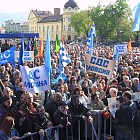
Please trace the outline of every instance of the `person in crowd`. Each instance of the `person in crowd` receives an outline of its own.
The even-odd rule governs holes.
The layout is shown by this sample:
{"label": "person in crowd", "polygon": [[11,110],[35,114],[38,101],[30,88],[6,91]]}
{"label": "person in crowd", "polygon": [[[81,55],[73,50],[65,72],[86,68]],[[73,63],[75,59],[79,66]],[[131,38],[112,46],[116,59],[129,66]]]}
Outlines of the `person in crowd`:
{"label": "person in crowd", "polygon": [[[47,129],[48,121],[50,121],[50,117],[48,113],[46,111],[45,113],[45,108],[44,107],[40,105],[41,106],[37,106],[36,111],[37,109],[37,113],[34,117],[33,115],[32,121],[33,129],[34,132],[39,132],[40,136],[43,137],[45,136],[44,140],[46,137],[44,130]],[[36,139],[39,139],[38,135],[37,137],[36,135]]]}
{"label": "person in crowd", "polygon": [[[85,124],[84,120],[92,121],[90,120],[92,120],[91,113],[84,105],[80,103],[79,98],[79,96],[77,95],[72,95],[71,100],[71,101],[68,105],[70,113],[71,113],[73,124],[72,123],[73,131],[74,140],[77,140],[80,135],[81,140],[84,139],[84,124]],[[78,129],[78,126],[80,130],[80,134],[77,133]]]}
{"label": "person in crowd", "polygon": [[91,97],[91,98],[87,106],[87,108],[93,111],[99,111],[99,110],[103,112],[106,111],[107,111],[107,107],[104,105],[103,101],[99,99],[99,95],[95,93],[96,94],[92,94]]}
{"label": "person in crowd", "polygon": [[1,125],[0,130],[0,140],[18,140],[19,138],[20,137],[18,132],[14,127],[15,124],[14,119],[13,117],[8,116],[6,117],[5,117]]}
{"label": "person in crowd", "polygon": [[[56,126],[59,126],[59,138],[60,140],[64,140],[69,139],[69,140],[71,139],[70,135],[71,131],[70,133],[71,127],[71,117],[70,112],[69,112],[65,102],[63,101],[59,101],[57,105],[58,107],[58,108],[55,113],[54,116],[54,118]],[[66,134],[66,128],[68,132],[69,130],[69,136],[68,134],[67,132]]]}
{"label": "person in crowd", "polygon": [[53,95],[50,101],[45,104],[45,111],[49,113],[51,120],[53,124],[54,125],[55,125],[54,116],[55,111],[58,109],[57,104],[61,99],[62,101],[62,97],[61,93],[57,92],[54,94]]}
{"label": "person in crowd", "polygon": [[3,102],[0,106],[0,125],[1,125],[5,117],[10,116],[14,118],[16,121],[17,117],[17,112],[18,110],[16,106],[12,104],[12,100],[13,102],[12,97],[4,95],[2,99],[3,101]]}
{"label": "person in crowd", "polygon": [[10,80],[10,81],[14,87],[15,84],[15,79],[19,79],[20,77],[20,71],[17,69],[15,69],[14,73],[13,71],[13,76]]}
{"label": "person in crowd", "polygon": [[132,96],[131,92],[127,91],[125,92],[124,92],[122,96],[123,100],[123,101],[120,102],[120,106],[116,112],[115,116],[116,122],[116,140],[131,140],[132,136],[132,130],[134,126],[133,125],[133,118],[137,108],[135,103],[131,101]]}
{"label": "person in crowd", "polygon": [[70,80],[70,82],[68,86],[68,89],[71,95],[73,94],[73,91],[74,89],[77,85],[76,77],[72,76]]}
{"label": "person in crowd", "polygon": [[68,100],[68,96],[64,91],[64,85],[60,84],[58,84],[57,87],[59,94],[60,92],[62,96],[62,100],[64,100],[66,102]]}

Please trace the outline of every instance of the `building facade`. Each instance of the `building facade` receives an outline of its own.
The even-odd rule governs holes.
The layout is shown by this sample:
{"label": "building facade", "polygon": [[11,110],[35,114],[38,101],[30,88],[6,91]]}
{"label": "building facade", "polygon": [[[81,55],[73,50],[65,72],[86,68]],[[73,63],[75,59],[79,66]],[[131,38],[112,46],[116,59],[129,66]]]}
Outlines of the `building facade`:
{"label": "building facade", "polygon": [[9,21],[5,21],[5,33],[28,33],[29,31],[29,29],[28,22],[24,22],[20,23],[15,22],[12,20],[7,20]]}
{"label": "building facade", "polygon": [[29,16],[28,15],[29,28],[29,32],[38,32],[40,36],[43,40],[46,40],[47,32],[47,31],[49,28],[50,38],[53,41],[55,41],[56,35],[57,34],[59,39],[70,40],[68,41],[75,40],[76,38],[77,33],[75,31],[70,25],[71,20],[71,16],[74,12],[78,12],[79,10],[79,8],[77,4],[74,0],[69,0],[69,1],[65,3],[63,10],[63,14],[61,16],[60,12],[60,8],[54,8],[54,14],[53,14],[49,11],[45,11],[31,10]]}

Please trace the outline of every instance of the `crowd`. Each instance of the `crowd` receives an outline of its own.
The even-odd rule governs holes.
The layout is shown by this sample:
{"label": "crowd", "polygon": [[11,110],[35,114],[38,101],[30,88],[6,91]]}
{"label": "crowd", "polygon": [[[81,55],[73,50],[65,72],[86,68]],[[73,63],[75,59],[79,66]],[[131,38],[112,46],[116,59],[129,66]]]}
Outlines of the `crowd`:
{"label": "crowd", "polygon": [[[53,45],[51,45],[51,63],[52,67],[51,80],[51,91],[46,90],[44,93],[30,93],[23,90],[22,79],[19,69],[14,67],[9,63],[0,66],[0,140],[18,140],[22,136],[29,136],[23,139],[30,139],[32,137],[36,140],[40,138],[44,139],[48,138],[54,140],[56,136],[56,130],[47,132],[46,134],[44,130],[54,126],[59,126],[59,140],[66,140],[67,134],[66,130],[68,130],[68,139],[78,140],[79,134],[81,140],[85,139],[84,131],[85,121],[88,123],[88,140],[92,139],[91,133],[92,121],[93,121],[92,114],[97,111],[101,113],[101,117],[107,118],[107,114],[110,113],[107,99],[113,97],[117,97],[119,104],[119,106],[115,114],[115,118],[112,117],[112,134],[115,138],[115,140],[130,140],[133,136],[140,140],[139,128],[140,124],[134,122],[135,115],[139,108],[139,102],[132,101],[133,94],[140,91],[140,48],[138,47],[134,48],[123,55],[119,55],[119,59],[114,68],[112,77],[108,79],[104,76],[89,72],[85,72],[85,55],[88,49],[86,45],[77,45],[79,44],[72,45],[66,44],[65,47],[71,59],[71,63],[65,67],[64,76],[58,79],[60,72],[58,67],[59,57],[59,53],[55,53],[53,50]],[[109,59],[114,59],[113,54],[113,47],[104,46],[93,47],[93,55]],[[40,58],[35,58],[34,67],[44,65],[44,57]],[[27,62],[25,65],[31,66],[33,62]],[[80,121],[80,134],[77,133],[79,124]],[[30,133],[39,132],[32,136]],[[109,129],[107,124],[107,130]]]}

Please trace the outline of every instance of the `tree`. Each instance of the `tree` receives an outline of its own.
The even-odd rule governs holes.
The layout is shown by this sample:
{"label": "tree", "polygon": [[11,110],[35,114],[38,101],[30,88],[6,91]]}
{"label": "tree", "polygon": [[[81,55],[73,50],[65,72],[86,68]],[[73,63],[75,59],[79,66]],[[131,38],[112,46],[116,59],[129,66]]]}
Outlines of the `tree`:
{"label": "tree", "polygon": [[74,13],[71,18],[71,23],[70,24],[75,30],[78,34],[79,36],[80,34],[83,35],[88,36],[89,29],[92,24],[92,22],[91,17],[87,14],[89,14],[87,10],[83,11],[78,12],[80,13]]}

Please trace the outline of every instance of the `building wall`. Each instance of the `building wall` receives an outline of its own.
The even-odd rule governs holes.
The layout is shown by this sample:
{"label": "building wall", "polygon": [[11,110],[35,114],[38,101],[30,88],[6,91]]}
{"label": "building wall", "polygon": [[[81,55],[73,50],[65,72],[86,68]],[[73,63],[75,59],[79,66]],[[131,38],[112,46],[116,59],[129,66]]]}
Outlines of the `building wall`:
{"label": "building wall", "polygon": [[49,29],[50,39],[51,41],[55,41],[56,35],[57,34],[58,34],[58,38],[61,39],[62,35],[62,22],[49,22],[45,23],[38,23],[38,29],[40,37],[41,38],[44,40],[46,40],[47,33],[47,29]]}

